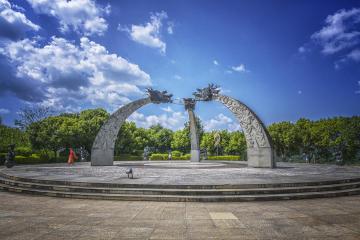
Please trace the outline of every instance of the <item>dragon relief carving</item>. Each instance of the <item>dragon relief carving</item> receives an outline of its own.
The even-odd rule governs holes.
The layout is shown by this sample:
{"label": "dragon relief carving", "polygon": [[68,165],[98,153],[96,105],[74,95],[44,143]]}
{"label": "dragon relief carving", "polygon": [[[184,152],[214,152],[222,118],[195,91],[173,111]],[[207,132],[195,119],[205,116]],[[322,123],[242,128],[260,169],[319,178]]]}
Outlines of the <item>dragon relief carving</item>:
{"label": "dragon relief carving", "polygon": [[220,87],[214,84],[209,84],[208,87],[202,88],[197,88],[197,91],[192,94],[195,96],[195,100],[202,101],[209,101],[213,100],[213,99],[220,91]]}
{"label": "dragon relief carving", "polygon": [[155,90],[151,88],[147,88],[147,93],[148,95],[151,100],[151,102],[156,104],[163,103],[171,103],[172,101],[172,99],[171,99],[173,95],[168,93],[167,91],[161,91]]}
{"label": "dragon relief carving", "polygon": [[263,128],[261,123],[254,113],[245,105],[238,101],[229,97],[217,94],[213,94],[213,98],[221,102],[237,117],[244,132],[248,148],[270,147],[269,141]]}

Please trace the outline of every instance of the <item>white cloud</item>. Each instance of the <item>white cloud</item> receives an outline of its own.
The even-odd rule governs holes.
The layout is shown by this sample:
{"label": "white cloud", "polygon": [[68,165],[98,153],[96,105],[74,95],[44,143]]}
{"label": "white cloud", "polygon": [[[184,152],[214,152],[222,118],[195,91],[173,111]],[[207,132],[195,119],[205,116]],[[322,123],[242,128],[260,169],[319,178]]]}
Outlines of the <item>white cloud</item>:
{"label": "white cloud", "polygon": [[183,78],[179,75],[174,75],[173,77],[175,78],[173,79],[180,80]]}
{"label": "white cloud", "polygon": [[213,64],[215,65],[219,65],[220,64],[216,61],[218,60],[213,60]]}
{"label": "white cloud", "polygon": [[209,120],[203,121],[204,123],[204,130],[207,131],[211,131],[215,130],[226,129],[232,132],[233,131],[241,131],[241,129],[240,125],[236,119],[235,120],[224,115],[224,114],[221,113]]}
{"label": "white cloud", "polygon": [[174,32],[174,23],[173,22],[169,22],[167,23],[168,27],[167,25],[167,30],[168,34],[172,35]]}
{"label": "white cloud", "polygon": [[248,72],[248,70],[246,69],[244,64],[239,64],[241,65],[231,67],[232,70],[238,72]]}
{"label": "white cloud", "polygon": [[[129,96],[143,94],[138,87],[151,86],[151,80],[149,75],[140,69],[138,65],[131,63],[122,57],[115,54],[110,54],[105,47],[92,41],[85,37],[81,38],[79,47],[67,39],[52,37],[51,41],[44,46],[40,46],[36,40],[25,39],[17,42],[11,42],[7,46],[0,50],[9,60],[16,70],[16,78],[28,82],[37,87],[43,95],[42,103],[46,105],[53,106],[59,110],[75,108],[80,105],[91,105],[99,107],[101,106],[111,110],[110,105],[114,108],[129,101]],[[32,91],[31,87],[25,91]]]}
{"label": "white cloud", "polygon": [[128,122],[129,121],[135,122],[138,127],[142,127],[147,128],[151,127],[151,126],[159,124],[166,128],[168,128],[173,130],[177,130],[183,128],[186,117],[184,112],[169,112],[165,114],[157,115],[150,115],[146,116],[143,114],[136,111],[128,118]]}
{"label": "white cloud", "polygon": [[32,30],[37,31],[41,28],[28,19],[19,9],[16,4],[12,4],[7,0],[0,0],[0,38],[1,36],[15,40],[21,38],[25,35],[25,32]]}
{"label": "white cloud", "polygon": [[221,95],[222,94],[229,93],[232,91],[230,89],[226,89],[221,87],[219,87]]}
{"label": "white cloud", "polygon": [[360,49],[355,49],[351,51],[347,56],[349,59],[356,61],[360,61]]}
{"label": "white cloud", "polygon": [[0,108],[0,114],[7,114],[11,112],[9,110],[4,108]]}
{"label": "white cloud", "polygon": [[175,111],[169,106],[165,107],[167,108],[162,108],[160,109],[166,112],[169,112],[170,113]]}
{"label": "white cloud", "polygon": [[108,25],[106,21],[102,16],[110,13],[110,5],[103,7],[98,5],[92,0],[70,0],[72,1],[64,0],[27,0],[36,12],[52,16],[58,19],[60,23],[60,29],[62,32],[66,32],[70,29],[87,36],[96,34],[102,36],[107,29]]}
{"label": "white cloud", "polygon": [[227,125],[233,123],[233,120],[230,118],[221,113],[209,120],[205,121],[204,122],[204,130],[206,131],[210,131],[215,130],[221,128],[227,127]]}
{"label": "white cloud", "polygon": [[228,125],[227,129],[232,132],[235,131],[240,131],[242,130],[239,123],[237,121],[229,124]]}
{"label": "white cloud", "polygon": [[136,42],[144,45],[149,47],[159,49],[161,54],[166,54],[166,44],[161,38],[160,33],[162,26],[162,21],[168,17],[166,12],[163,11],[158,13],[152,14],[150,16],[150,22],[148,22],[143,25],[131,25],[131,29],[125,28],[119,25],[118,29],[129,33],[132,40]]}
{"label": "white cloud", "polygon": [[350,10],[345,10],[343,9],[338,11],[334,14],[327,17],[325,21],[325,26],[320,30],[312,35],[311,38],[322,47],[322,53],[328,55],[334,54],[346,50],[351,50],[354,46],[359,45],[360,41],[360,32],[358,31],[360,22],[360,9],[354,8]]}
{"label": "white cloud", "polygon": [[298,48],[298,52],[300,53],[304,53],[309,51],[309,49],[304,46],[302,46]]}

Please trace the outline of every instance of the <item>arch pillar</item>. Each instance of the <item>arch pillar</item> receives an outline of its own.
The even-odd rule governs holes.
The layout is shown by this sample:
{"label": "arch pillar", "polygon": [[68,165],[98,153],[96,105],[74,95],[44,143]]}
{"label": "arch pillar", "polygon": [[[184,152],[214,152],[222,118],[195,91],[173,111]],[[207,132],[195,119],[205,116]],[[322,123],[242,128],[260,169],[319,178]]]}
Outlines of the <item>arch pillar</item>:
{"label": "arch pillar", "polygon": [[138,109],[147,104],[151,103],[151,97],[141,99],[137,100],[125,105],[112,114],[105,124],[101,127],[96,137],[92,147],[91,154],[91,166],[109,166],[113,165],[114,155],[115,142],[117,138],[118,133],[121,127],[127,118],[134,112]]}
{"label": "arch pillar", "polygon": [[196,122],[196,118],[194,113],[195,105],[195,100],[191,98],[185,98],[184,101],[185,108],[188,112],[189,118],[190,136],[191,144],[191,162],[200,162],[200,148],[199,139]]}
{"label": "arch pillar", "polygon": [[166,91],[160,91],[149,88],[147,90],[147,94],[149,97],[137,100],[129,103],[125,105],[112,114],[105,124],[101,127],[93,143],[91,154],[91,166],[109,166],[113,165],[114,155],[115,142],[117,138],[118,133],[121,127],[127,118],[134,112],[138,109],[147,104],[152,103],[156,104],[165,103],[172,103],[172,94],[170,94]]}
{"label": "arch pillar", "polygon": [[247,145],[247,152],[248,166],[254,167],[275,168],[276,166],[274,157],[274,153],[270,136],[264,125],[257,115],[247,106],[243,103],[237,100],[230,97],[218,94],[213,94],[212,99],[220,102],[228,108],[235,116],[238,120],[240,125],[243,130],[245,137]]}

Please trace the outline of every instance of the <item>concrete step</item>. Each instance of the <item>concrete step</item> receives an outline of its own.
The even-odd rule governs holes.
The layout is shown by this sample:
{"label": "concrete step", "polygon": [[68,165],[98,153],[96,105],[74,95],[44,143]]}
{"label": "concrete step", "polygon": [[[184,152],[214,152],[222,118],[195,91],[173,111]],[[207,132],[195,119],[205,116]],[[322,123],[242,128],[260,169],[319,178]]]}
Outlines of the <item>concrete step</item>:
{"label": "concrete step", "polygon": [[73,186],[93,188],[125,188],[148,189],[186,189],[236,189],[254,189],[263,188],[261,189],[270,188],[285,188],[315,186],[320,186],[336,184],[355,183],[360,183],[360,178],[354,178],[333,180],[315,181],[298,182],[278,183],[254,184],[237,184],[215,185],[188,185],[148,184],[126,184],[116,183],[94,182],[80,182],[60,180],[50,180],[36,179],[14,176],[5,173],[0,170],[0,177],[2,178],[25,183],[35,183],[47,185]]}
{"label": "concrete step", "polygon": [[300,193],[334,191],[360,188],[360,182],[355,182],[314,186],[290,187],[260,188],[231,189],[180,189],[176,188],[172,189],[150,188],[140,188],[142,187],[135,188],[91,187],[75,186],[55,184],[46,184],[18,181],[2,178],[0,176],[0,183],[9,186],[43,190],[50,191],[81,193],[117,194],[146,195],[177,195],[184,196],[229,195],[249,195],[272,194]]}
{"label": "concrete step", "polygon": [[24,193],[56,197],[76,198],[91,199],[116,200],[125,200],[130,201],[134,200],[143,201],[173,201],[196,202],[213,202],[236,201],[256,201],[279,200],[301,199],[330,197],[354,195],[360,194],[360,188],[350,189],[331,191],[315,192],[293,193],[269,194],[240,195],[206,195],[202,196],[194,195],[189,196],[173,195],[145,195],[123,194],[113,194],[91,193],[71,192],[55,191],[13,186],[0,183],[0,189],[6,190],[11,192]]}

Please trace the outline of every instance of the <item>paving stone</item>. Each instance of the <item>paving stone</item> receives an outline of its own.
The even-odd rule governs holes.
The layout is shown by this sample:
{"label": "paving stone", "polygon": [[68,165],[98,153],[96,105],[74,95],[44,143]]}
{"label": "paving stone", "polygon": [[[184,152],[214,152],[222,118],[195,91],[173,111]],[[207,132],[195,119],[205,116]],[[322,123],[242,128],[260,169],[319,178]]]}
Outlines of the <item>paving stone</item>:
{"label": "paving stone", "polygon": [[[360,196],[354,196],[324,199],[314,199],[291,201],[199,203],[178,202],[116,201],[56,198],[8,193],[0,191],[0,239],[36,239],[40,240],[67,239],[170,239],[320,239],[360,239]],[[198,172],[210,175],[198,178],[195,183],[220,181],[224,183],[230,181],[233,177],[235,183],[259,183],[268,181],[276,182],[280,176],[287,180],[294,178],[305,180],[306,170],[310,176],[307,180],[326,179],[328,175],[333,174],[337,177],[343,177],[345,173],[354,176],[359,173],[358,169],[352,170],[345,167],[326,167],[322,170],[315,166],[315,170],[309,167],[301,168],[297,165],[293,165],[291,169],[280,168],[276,174],[271,170],[262,170],[266,173],[260,176],[258,168],[244,174],[244,169],[238,169],[224,165],[218,173],[210,167],[201,169],[183,169],[179,170],[169,169],[169,180],[172,173],[176,177],[168,183],[187,183],[198,177]],[[68,173],[63,176],[64,179],[79,180],[84,174],[89,179],[105,182],[134,183],[140,183],[144,180],[138,179],[132,181],[118,176],[122,174],[122,165],[116,171],[111,168],[99,168],[99,172],[92,170],[85,164],[80,164],[70,170],[64,170],[61,165],[56,169],[41,169],[40,174],[34,174],[39,170],[37,166],[27,166],[22,173],[27,176],[41,176],[45,178],[46,170],[56,174],[55,178],[61,179],[61,174]],[[150,171],[137,172],[145,177],[144,182],[162,183],[157,174],[163,169],[153,167],[145,169]],[[217,176],[219,179],[209,179]],[[106,172],[111,175],[105,177]],[[258,180],[254,177],[259,175]]]}
{"label": "paving stone", "polygon": [[210,216],[213,220],[224,219],[230,219],[235,220],[233,219],[237,220],[237,218],[233,213],[229,212],[209,212]]}
{"label": "paving stone", "polygon": [[[290,183],[299,182],[319,181],[359,177],[360,171],[360,167],[350,167],[346,166],[288,163],[279,163],[276,169],[247,168],[242,162],[232,162],[234,163],[205,161],[201,164],[196,164],[184,161],[158,162],[138,161],[137,163],[123,161],[114,163],[115,166],[91,167],[89,162],[77,163],[70,168],[65,164],[47,164],[27,166],[23,165],[16,166],[10,169],[1,169],[5,173],[21,177],[69,181],[90,182],[133,184],[163,184],[167,185],[222,184],[264,184],[284,182]],[[130,165],[134,169],[136,179],[127,179],[125,172]]]}

